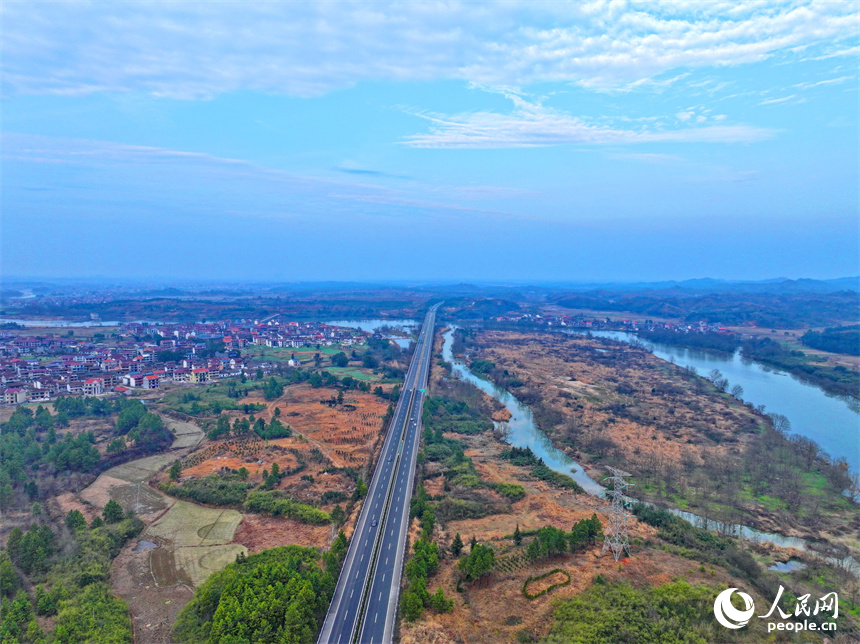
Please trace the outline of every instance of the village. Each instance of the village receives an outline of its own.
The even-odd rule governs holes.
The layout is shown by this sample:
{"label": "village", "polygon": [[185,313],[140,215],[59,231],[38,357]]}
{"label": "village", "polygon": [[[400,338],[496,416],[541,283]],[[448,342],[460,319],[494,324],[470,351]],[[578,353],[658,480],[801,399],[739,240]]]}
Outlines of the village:
{"label": "village", "polygon": [[[108,393],[128,394],[137,389],[156,389],[166,383],[204,384],[224,378],[240,376],[250,367],[241,350],[252,347],[294,348],[336,346],[345,348],[364,344],[367,334],[355,329],[338,327],[316,322],[281,321],[277,315],[264,320],[186,324],[130,323],[78,338],[73,331],[34,333],[30,330],[0,331],[0,387],[3,391],[2,403],[8,405],[50,401],[66,395],[96,396]],[[288,366],[299,366],[300,360],[291,359]]]}

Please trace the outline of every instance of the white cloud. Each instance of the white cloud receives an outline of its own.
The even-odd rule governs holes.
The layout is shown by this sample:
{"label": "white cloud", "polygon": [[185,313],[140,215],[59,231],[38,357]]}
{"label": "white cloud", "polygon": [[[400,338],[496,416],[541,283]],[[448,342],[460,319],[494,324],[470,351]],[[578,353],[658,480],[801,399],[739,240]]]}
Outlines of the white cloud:
{"label": "white cloud", "polygon": [[677,118],[682,121],[687,121],[693,117],[694,113],[695,112],[689,111],[683,111],[676,114]]}
{"label": "white cloud", "polygon": [[785,103],[797,98],[797,94],[793,94],[788,96],[783,97],[764,100],[759,102],[758,105],[769,105]]}
{"label": "white cloud", "polygon": [[[196,3],[161,0],[106,3],[60,2],[26,2],[10,0],[2,4],[2,89],[7,93],[85,94],[102,91],[138,91],[175,98],[204,98],[232,90],[254,90],[312,97],[365,80],[408,81],[459,79],[485,84],[524,87],[540,82],[570,82],[601,90],[660,89],[683,78],[690,68],[731,65],[760,61],[776,53],[829,47],[828,57],[852,51],[845,39],[857,37],[858,6],[854,3],[764,0],[741,2],[652,2],[648,1],[572,3],[552,2],[320,2]],[[674,69],[680,73],[663,81],[654,79]]]}
{"label": "white cloud", "polygon": [[513,114],[503,114],[485,111],[451,115],[417,111],[411,112],[430,123],[430,131],[407,137],[404,143],[412,147],[423,148],[494,148],[535,147],[564,144],[585,144],[598,145],[661,142],[703,142],[748,143],[762,140],[774,135],[773,130],[742,125],[695,127],[673,130],[648,129],[630,130],[587,123],[581,119],[528,101],[518,95],[509,95],[515,106]]}
{"label": "white cloud", "polygon": [[837,78],[821,80],[816,82],[807,82],[796,84],[794,86],[802,89],[806,89],[821,86],[840,84],[849,80],[853,80],[856,78],[852,76],[842,76]]}

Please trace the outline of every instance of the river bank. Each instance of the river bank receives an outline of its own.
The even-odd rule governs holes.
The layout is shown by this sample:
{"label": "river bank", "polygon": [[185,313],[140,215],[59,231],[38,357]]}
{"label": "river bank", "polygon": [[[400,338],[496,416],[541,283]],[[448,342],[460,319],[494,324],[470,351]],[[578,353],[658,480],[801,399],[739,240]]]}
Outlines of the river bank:
{"label": "river bank", "polygon": [[[564,473],[574,466],[571,455],[597,478],[603,476],[602,464],[616,464],[636,474],[636,497],[710,518],[710,528],[719,527],[747,538],[772,541],[791,547],[806,547],[798,537],[848,548],[858,520],[855,507],[844,496],[822,487],[822,475],[801,477],[798,485],[805,485],[792,498],[801,505],[791,511],[766,494],[751,495],[740,483],[749,484],[748,461],[739,457],[751,445],[757,445],[763,418],[730,397],[707,391],[707,382],[680,378],[681,386],[676,381],[681,370],[648,354],[581,338],[574,342],[584,355],[570,356],[563,353],[571,342],[560,336],[508,336],[509,343],[481,341],[481,346],[471,348],[481,360],[499,360],[492,375],[515,385],[517,397],[474,374],[452,357],[450,336],[443,357],[454,362],[459,375],[508,404],[518,417],[509,442],[539,450],[552,468]],[[601,491],[585,472],[573,474],[591,494]],[[550,429],[549,436],[536,427],[529,408],[518,399],[526,397],[538,416],[537,424]],[[770,431],[767,437],[786,447],[791,443]],[[649,386],[631,376],[633,367],[643,361],[637,368]],[[700,418],[715,418],[713,425],[702,424]],[[693,406],[693,410],[683,403],[685,394]],[[624,369],[612,364],[620,360],[624,363]],[[641,401],[620,400],[633,396]]]}

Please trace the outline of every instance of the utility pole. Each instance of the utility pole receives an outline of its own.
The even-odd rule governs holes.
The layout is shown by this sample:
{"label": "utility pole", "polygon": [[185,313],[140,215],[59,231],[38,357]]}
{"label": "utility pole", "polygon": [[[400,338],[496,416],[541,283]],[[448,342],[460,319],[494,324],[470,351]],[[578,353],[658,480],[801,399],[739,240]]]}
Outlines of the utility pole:
{"label": "utility pole", "polygon": [[606,529],[601,556],[611,549],[616,562],[625,554],[630,556],[628,526],[628,520],[631,516],[627,509],[628,503],[625,491],[629,484],[623,479],[632,475],[622,470],[607,466],[610,476],[603,479],[608,482],[607,489],[605,493],[611,501],[611,505],[604,507],[603,512],[609,516],[609,522]]}

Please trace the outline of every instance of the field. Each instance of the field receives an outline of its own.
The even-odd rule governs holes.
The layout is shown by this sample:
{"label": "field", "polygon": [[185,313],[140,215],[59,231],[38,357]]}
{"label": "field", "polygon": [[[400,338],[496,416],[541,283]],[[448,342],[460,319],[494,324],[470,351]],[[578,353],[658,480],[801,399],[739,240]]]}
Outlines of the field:
{"label": "field", "polygon": [[[338,346],[323,346],[318,349],[312,347],[290,348],[255,346],[250,346],[243,350],[243,354],[248,357],[252,357],[258,360],[267,360],[277,362],[287,362],[294,355],[301,363],[312,362],[315,354],[319,353],[326,363],[331,356],[341,352],[350,353],[354,347],[343,349]],[[357,351],[363,347],[355,347]]]}
{"label": "field", "polygon": [[239,554],[248,554],[248,548],[240,544],[227,544],[223,545],[190,547],[180,547],[175,551],[176,567],[189,577],[191,582],[195,587],[199,587],[213,573],[219,571],[230,563],[234,562]]}
{"label": "field", "polygon": [[147,528],[143,538],[154,538],[168,543],[176,548],[186,546],[207,546],[224,544],[230,542],[242,518],[238,511],[206,508],[195,504],[177,500],[163,516]]}

